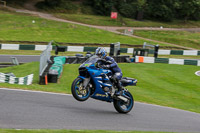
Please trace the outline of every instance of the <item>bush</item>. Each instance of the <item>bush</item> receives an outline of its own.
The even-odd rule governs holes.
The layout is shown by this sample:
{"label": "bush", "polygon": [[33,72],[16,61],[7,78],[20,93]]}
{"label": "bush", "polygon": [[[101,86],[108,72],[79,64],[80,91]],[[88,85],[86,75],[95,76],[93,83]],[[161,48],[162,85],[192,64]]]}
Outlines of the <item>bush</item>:
{"label": "bush", "polygon": [[153,19],[163,21],[172,21],[174,18],[174,5],[173,5],[174,3],[173,2],[169,0],[165,1],[149,0],[148,0],[147,4],[148,4],[147,10],[145,12],[145,17],[149,19]]}
{"label": "bush", "polygon": [[87,0],[87,2],[86,3],[93,8],[93,9],[96,14],[102,15],[106,15],[106,16],[110,15],[110,14],[112,10],[112,8],[114,4],[112,0]]}
{"label": "bush", "polygon": [[125,17],[132,18],[136,18],[137,10],[137,6],[134,4],[125,3],[123,4],[120,6],[119,5],[119,10],[120,14],[124,16]]}
{"label": "bush", "polygon": [[49,10],[55,10],[57,12],[65,12],[72,13],[76,13],[79,7],[79,6],[75,4],[70,0],[47,0],[40,2],[35,5],[40,9]]}

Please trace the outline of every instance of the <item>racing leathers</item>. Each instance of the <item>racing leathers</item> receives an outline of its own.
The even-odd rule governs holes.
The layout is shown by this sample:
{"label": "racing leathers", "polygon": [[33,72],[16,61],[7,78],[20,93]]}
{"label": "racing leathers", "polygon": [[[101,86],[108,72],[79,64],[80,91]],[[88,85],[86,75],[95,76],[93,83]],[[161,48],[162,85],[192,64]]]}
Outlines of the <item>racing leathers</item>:
{"label": "racing leathers", "polygon": [[107,65],[105,65],[105,67],[111,70],[113,74],[113,78],[114,82],[116,85],[120,93],[121,93],[122,87],[121,82],[120,81],[123,75],[121,70],[118,66],[116,62],[112,57],[108,56],[107,57],[106,55],[105,60],[111,62],[111,64]]}

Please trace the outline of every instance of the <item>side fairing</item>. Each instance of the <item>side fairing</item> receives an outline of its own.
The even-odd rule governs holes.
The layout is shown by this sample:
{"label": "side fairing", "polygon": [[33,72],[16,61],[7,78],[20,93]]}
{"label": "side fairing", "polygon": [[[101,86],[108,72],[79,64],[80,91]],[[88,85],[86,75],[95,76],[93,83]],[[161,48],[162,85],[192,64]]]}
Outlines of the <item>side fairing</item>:
{"label": "side fairing", "polygon": [[109,80],[108,77],[103,76],[105,75],[105,71],[102,70],[104,69],[96,70],[92,69],[88,69],[89,75],[90,73],[91,79],[92,79],[95,86],[95,91],[91,96],[92,98],[101,100],[111,102],[111,100],[110,96],[106,93],[104,92],[103,87],[110,87],[111,89],[112,85],[108,83],[104,83],[105,80]]}

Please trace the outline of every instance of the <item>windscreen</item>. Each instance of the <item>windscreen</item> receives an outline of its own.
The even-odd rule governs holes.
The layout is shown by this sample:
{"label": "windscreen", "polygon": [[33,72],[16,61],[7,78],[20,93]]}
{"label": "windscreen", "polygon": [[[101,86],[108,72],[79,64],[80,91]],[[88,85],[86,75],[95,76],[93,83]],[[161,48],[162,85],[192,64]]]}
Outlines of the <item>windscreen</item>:
{"label": "windscreen", "polygon": [[91,65],[96,63],[100,58],[97,56],[95,55],[93,56],[88,59],[82,64],[81,63],[80,67],[85,67],[85,66],[89,67]]}

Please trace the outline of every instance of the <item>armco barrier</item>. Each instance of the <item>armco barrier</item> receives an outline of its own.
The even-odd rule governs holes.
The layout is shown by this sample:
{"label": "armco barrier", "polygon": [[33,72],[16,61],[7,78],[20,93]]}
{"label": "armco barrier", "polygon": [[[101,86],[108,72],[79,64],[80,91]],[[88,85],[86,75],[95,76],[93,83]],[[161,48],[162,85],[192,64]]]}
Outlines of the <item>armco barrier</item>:
{"label": "armco barrier", "polygon": [[23,77],[19,77],[19,78],[9,74],[1,73],[0,74],[0,83],[4,83],[17,84],[24,85],[28,85],[32,84],[34,74],[31,74],[27,76]]}
{"label": "armco barrier", "polygon": [[[30,45],[14,44],[0,44],[0,49],[9,50],[37,50],[44,51],[42,50],[46,49],[47,45]],[[191,55],[195,56],[200,55],[200,51],[196,50],[165,50],[159,49],[158,51],[158,55]],[[64,46],[62,47],[66,47],[66,51],[79,52],[86,52],[88,51],[95,52],[95,51],[97,47],[91,47],[75,46]],[[133,53],[134,49],[135,48],[120,48],[120,52],[123,53]],[[149,54],[154,54],[154,50],[150,49],[149,52]],[[105,47],[108,52],[110,51],[110,49],[109,47]],[[55,49],[55,47],[54,45],[52,49]]]}
{"label": "armco barrier", "polygon": [[190,59],[192,60],[188,59],[183,59],[167,58],[158,58],[150,57],[136,56],[135,58],[135,62],[138,63],[161,63],[172,64],[187,65],[191,65],[200,66],[200,60],[196,60]]}

